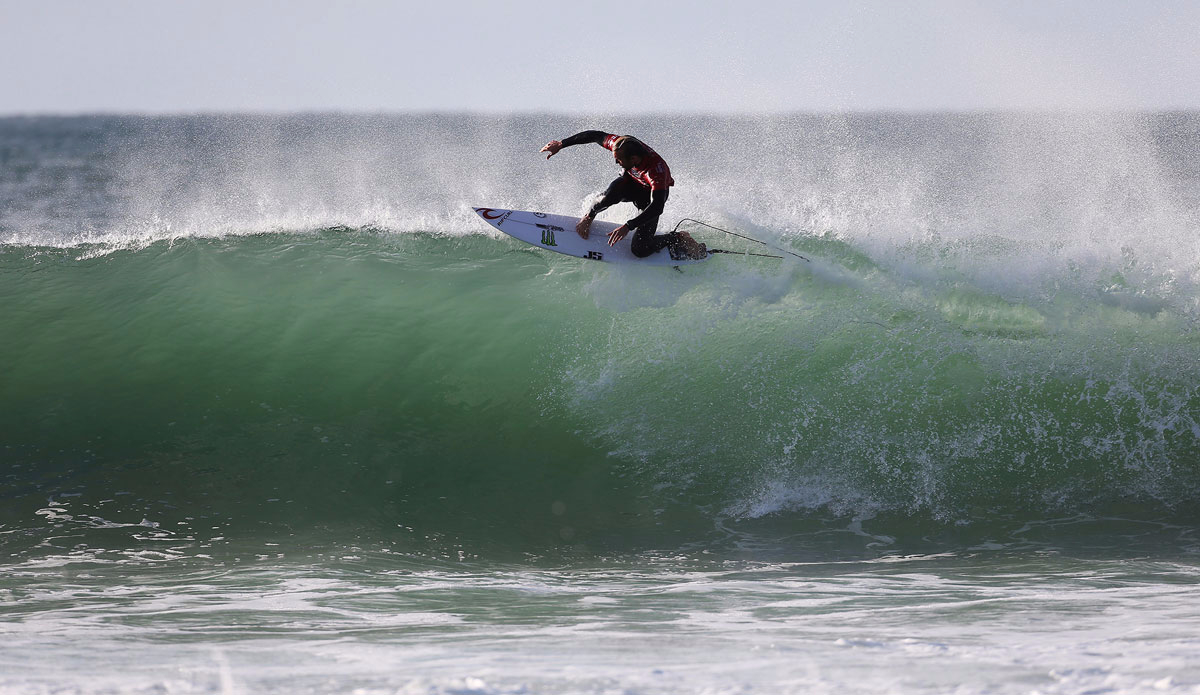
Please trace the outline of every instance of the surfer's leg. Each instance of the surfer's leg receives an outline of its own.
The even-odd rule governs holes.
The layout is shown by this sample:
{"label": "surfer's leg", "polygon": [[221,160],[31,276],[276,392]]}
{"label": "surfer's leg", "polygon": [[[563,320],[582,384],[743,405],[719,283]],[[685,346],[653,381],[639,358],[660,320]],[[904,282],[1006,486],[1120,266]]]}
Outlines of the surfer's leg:
{"label": "surfer's leg", "polygon": [[644,258],[653,254],[672,244],[675,234],[655,235],[660,218],[655,217],[645,222],[635,230],[631,242],[631,251],[637,258]]}
{"label": "surfer's leg", "polygon": [[[637,195],[642,186],[626,174],[622,174],[609,185],[599,202],[593,205],[588,215],[590,217],[594,217],[600,212],[620,202],[638,202]],[[645,208],[642,204],[639,209]]]}
{"label": "surfer's leg", "polygon": [[701,259],[707,256],[706,246],[697,242],[686,232],[673,232],[662,235],[655,235],[659,218],[654,218],[635,230],[631,243],[631,251],[637,258],[645,258],[667,247],[672,258],[676,260],[682,260],[686,258]]}
{"label": "surfer's leg", "polygon": [[[635,230],[631,242],[631,251],[637,258],[644,258],[653,254],[672,244],[674,235],[670,234],[655,236],[660,218],[654,217],[643,221]],[[637,184],[630,188],[630,201],[640,210],[645,210],[651,202],[650,188]]]}
{"label": "surfer's leg", "polygon": [[[637,258],[644,258],[667,248],[672,258],[676,260],[704,258],[707,254],[706,248],[694,240],[685,232],[672,232],[662,235],[655,235],[660,217],[654,217],[645,221],[636,228],[631,243],[631,251]],[[650,189],[639,185],[636,198],[632,201],[639,209],[644,210],[650,205],[651,199]]]}
{"label": "surfer's leg", "polygon": [[638,183],[628,176],[632,185],[627,186],[627,201],[632,202],[639,211],[645,210],[651,204],[651,190],[647,187]]}

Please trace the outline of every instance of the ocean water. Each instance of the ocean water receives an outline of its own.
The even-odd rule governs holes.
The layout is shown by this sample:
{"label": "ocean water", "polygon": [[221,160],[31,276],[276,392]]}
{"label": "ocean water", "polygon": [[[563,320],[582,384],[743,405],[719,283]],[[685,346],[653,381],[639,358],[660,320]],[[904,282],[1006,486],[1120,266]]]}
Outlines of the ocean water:
{"label": "ocean water", "polygon": [[[742,693],[1200,693],[1200,113],[983,113],[732,116],[376,115],[0,118],[0,693],[395,693],[420,695]],[[470,209],[483,206],[578,214],[618,171],[603,149],[583,145],[545,161],[539,146],[588,127],[639,134],[667,158],[677,182],[661,226],[692,217],[813,260],[722,257],[682,270],[586,263],[496,235]],[[709,245],[756,250],[749,242],[683,223]],[[623,221],[633,210],[619,205],[604,217]]]}

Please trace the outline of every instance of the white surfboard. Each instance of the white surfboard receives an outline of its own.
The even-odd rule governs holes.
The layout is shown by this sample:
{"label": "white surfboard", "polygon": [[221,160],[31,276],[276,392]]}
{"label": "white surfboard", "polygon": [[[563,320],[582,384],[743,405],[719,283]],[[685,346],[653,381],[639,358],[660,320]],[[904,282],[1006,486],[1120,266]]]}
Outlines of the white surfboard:
{"label": "white surfboard", "polygon": [[498,230],[527,243],[555,252],[586,259],[609,262],[676,266],[701,262],[708,259],[672,259],[666,248],[645,258],[635,257],[630,248],[632,233],[612,247],[608,243],[608,234],[620,225],[615,223],[596,220],[592,223],[588,239],[583,239],[574,231],[580,218],[534,212],[479,207],[474,209],[482,218]]}

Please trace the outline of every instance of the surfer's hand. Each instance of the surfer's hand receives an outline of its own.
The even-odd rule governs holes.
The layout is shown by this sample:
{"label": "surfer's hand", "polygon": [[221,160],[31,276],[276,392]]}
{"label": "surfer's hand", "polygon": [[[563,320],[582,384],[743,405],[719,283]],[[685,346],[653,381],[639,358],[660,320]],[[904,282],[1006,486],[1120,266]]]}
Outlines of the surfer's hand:
{"label": "surfer's hand", "polygon": [[609,246],[613,246],[624,238],[628,233],[627,225],[621,225],[608,234]]}
{"label": "surfer's hand", "polygon": [[553,140],[541,148],[540,152],[548,152],[547,159],[548,159],[560,151],[563,147],[562,141]]}
{"label": "surfer's hand", "polygon": [[585,216],[577,223],[576,230],[580,237],[586,240],[589,236],[590,226],[593,220],[593,218],[589,216]]}

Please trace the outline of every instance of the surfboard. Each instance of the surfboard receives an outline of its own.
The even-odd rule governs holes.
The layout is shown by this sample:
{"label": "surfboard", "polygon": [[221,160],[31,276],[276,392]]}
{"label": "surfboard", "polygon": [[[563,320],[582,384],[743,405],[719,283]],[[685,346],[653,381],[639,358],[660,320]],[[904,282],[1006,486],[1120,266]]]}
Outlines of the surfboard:
{"label": "surfboard", "polygon": [[645,258],[637,258],[630,249],[631,234],[611,248],[608,244],[608,234],[620,225],[616,223],[597,220],[592,223],[588,239],[582,239],[575,230],[580,218],[546,213],[478,207],[474,211],[483,219],[499,231],[532,245],[551,251],[580,258],[605,262],[676,266],[702,262],[708,259],[672,259],[666,248]]}

